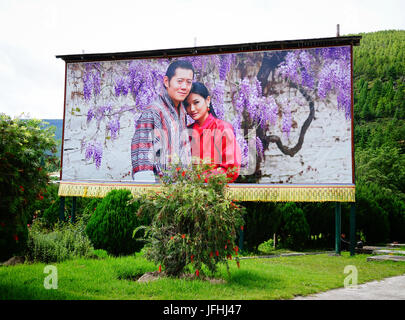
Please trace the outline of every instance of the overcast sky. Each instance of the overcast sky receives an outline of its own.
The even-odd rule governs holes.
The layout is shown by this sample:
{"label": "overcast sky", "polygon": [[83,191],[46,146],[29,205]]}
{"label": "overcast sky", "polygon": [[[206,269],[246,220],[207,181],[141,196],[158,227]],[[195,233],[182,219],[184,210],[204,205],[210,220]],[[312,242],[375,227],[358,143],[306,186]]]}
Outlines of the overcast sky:
{"label": "overcast sky", "polygon": [[54,57],[57,55],[91,53],[118,52],[177,48],[194,46],[195,37],[198,46],[305,39],[336,36],[336,25],[340,23],[340,35],[395,29],[405,30],[405,0],[339,0],[333,1],[319,0],[197,0],[111,0],[105,1],[71,0],[67,1],[51,0],[0,0],[0,111],[12,116],[24,113],[35,118],[63,118],[65,62]]}

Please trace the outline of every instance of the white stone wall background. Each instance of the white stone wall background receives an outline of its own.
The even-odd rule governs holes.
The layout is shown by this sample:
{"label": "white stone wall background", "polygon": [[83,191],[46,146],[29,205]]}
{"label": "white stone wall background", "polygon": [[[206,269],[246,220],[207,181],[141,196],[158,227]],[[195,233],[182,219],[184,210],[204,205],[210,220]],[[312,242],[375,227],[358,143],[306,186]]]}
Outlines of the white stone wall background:
{"label": "white stone wall background", "polygon": [[[352,183],[352,155],[351,128],[351,119],[346,119],[344,111],[337,109],[336,97],[334,97],[331,102],[327,103],[320,101],[315,101],[315,117],[312,121],[305,135],[304,140],[301,150],[292,157],[281,152],[275,143],[270,144],[269,149],[265,153],[265,159],[260,168],[262,172],[263,176],[259,183],[282,183],[305,184]],[[291,108],[293,118],[297,123],[297,127],[292,129],[288,140],[281,132],[280,128],[273,130],[272,134],[277,134],[282,138],[283,144],[292,147],[297,143],[299,135],[303,122],[307,119],[309,112],[309,107],[296,106]]]}

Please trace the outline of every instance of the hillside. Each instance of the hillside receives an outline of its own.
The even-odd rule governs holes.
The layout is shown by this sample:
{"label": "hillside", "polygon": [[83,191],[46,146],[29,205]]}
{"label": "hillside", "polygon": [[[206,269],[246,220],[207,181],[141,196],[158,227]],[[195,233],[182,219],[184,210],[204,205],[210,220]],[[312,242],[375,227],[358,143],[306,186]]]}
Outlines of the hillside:
{"label": "hillside", "polygon": [[48,123],[46,126],[46,127],[51,126],[55,126],[55,138],[56,140],[60,140],[62,139],[63,123],[63,119],[42,119],[42,121]]}
{"label": "hillside", "polygon": [[361,230],[366,224],[368,237],[376,242],[388,239],[399,241],[405,241],[405,71],[405,30],[392,30],[361,34],[362,38],[360,47],[354,47],[354,122],[356,190],[357,224]]}
{"label": "hillside", "polygon": [[[364,170],[364,159],[363,155],[372,152],[376,158],[380,149],[385,149],[386,157],[392,159],[388,156],[398,157],[399,170],[394,173],[403,180],[394,184],[390,180],[390,186],[380,186],[398,191],[400,196],[405,200],[405,176],[403,170],[405,146],[405,31],[397,31],[393,30],[362,34],[361,46],[354,48],[354,98],[356,165],[358,169],[356,173],[358,179],[376,183],[376,174],[388,176],[390,171],[396,167],[393,162],[388,169],[381,166]],[[387,170],[383,174],[382,170]]]}
{"label": "hillside", "polygon": [[54,126],[55,128],[55,139],[58,143],[58,150],[56,156],[60,158],[61,154],[62,135],[63,129],[63,119],[42,119],[42,120],[44,123],[44,127]]}
{"label": "hillside", "polygon": [[371,33],[361,34],[362,38],[360,47],[354,47],[354,104],[355,126],[355,142],[356,148],[380,147],[384,145],[401,148],[404,153],[405,125],[405,31],[383,31]]}

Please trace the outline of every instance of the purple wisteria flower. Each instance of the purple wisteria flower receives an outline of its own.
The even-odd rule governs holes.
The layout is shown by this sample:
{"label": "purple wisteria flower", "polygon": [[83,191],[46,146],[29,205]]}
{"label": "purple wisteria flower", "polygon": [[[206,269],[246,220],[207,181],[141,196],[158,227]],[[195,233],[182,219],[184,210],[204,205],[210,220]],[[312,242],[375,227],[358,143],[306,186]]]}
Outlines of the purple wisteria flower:
{"label": "purple wisteria flower", "polygon": [[92,74],[93,86],[93,93],[96,97],[101,91],[100,78],[101,76],[99,71],[97,70]]}
{"label": "purple wisteria flower", "polygon": [[264,156],[264,151],[263,144],[260,138],[258,137],[256,137],[256,145],[257,153],[259,156],[259,157],[263,158]]}
{"label": "purple wisteria flower", "polygon": [[88,143],[86,147],[85,154],[85,158],[88,162],[93,156],[94,152],[94,147],[92,143]]}
{"label": "purple wisteria flower", "polygon": [[295,50],[287,54],[285,60],[277,70],[277,75],[281,75],[295,84],[312,90],[315,89],[318,97],[323,100],[327,98],[330,94],[337,94],[337,108],[345,111],[345,115],[347,119],[351,117],[351,52],[349,46],[340,47],[312,49]]}
{"label": "purple wisteria flower", "polygon": [[101,122],[105,117],[105,116],[109,115],[112,111],[112,106],[110,105],[105,105],[107,106],[103,106],[95,107],[95,116],[98,122]]}
{"label": "purple wisteria flower", "polygon": [[230,71],[232,63],[233,63],[234,59],[234,55],[232,54],[225,54],[220,56],[219,69],[219,76],[221,81],[224,81],[227,77],[229,71]]}
{"label": "purple wisteria flower", "polygon": [[306,50],[302,50],[299,55],[300,62],[301,66],[301,84],[305,87],[312,89],[314,88],[315,80],[315,73],[313,69],[313,61],[314,59],[312,55]]}
{"label": "purple wisteria flower", "polygon": [[101,165],[103,151],[102,144],[98,142],[94,141],[92,141],[87,144],[85,154],[85,159],[88,161],[92,159],[93,159],[97,169],[99,169]]}
{"label": "purple wisteria flower", "polygon": [[87,117],[87,123],[89,123],[95,116],[95,112],[93,108],[91,108],[88,110]]}
{"label": "purple wisteria flower", "polygon": [[268,98],[269,114],[269,118],[270,124],[274,126],[276,124],[278,113],[279,108],[275,100],[272,96],[269,96]]}
{"label": "purple wisteria flower", "polygon": [[338,47],[334,48],[328,48],[320,49],[317,51],[323,59],[323,64],[319,74],[319,81],[317,87],[317,91],[318,95],[321,99],[325,99],[330,93],[336,93],[337,95],[338,109],[345,111],[346,120],[351,117],[351,70],[350,47]]}
{"label": "purple wisteria flower", "polygon": [[293,52],[289,52],[286,56],[285,61],[281,64],[277,71],[278,74],[283,76],[293,83],[297,85],[301,85],[310,89],[313,89],[315,84],[315,76],[314,63],[314,58],[308,50],[294,50]]}
{"label": "purple wisteria flower", "polygon": [[321,56],[324,60],[339,60],[350,61],[350,55],[351,53],[350,46],[345,46],[341,47],[335,47],[321,48],[315,49],[316,54]]}
{"label": "purple wisteria flower", "polygon": [[224,81],[219,81],[212,92],[212,104],[214,108],[216,114],[218,118],[224,120],[224,114],[225,116],[224,107],[224,100],[225,86]]}
{"label": "purple wisteria flower", "polygon": [[239,134],[239,130],[241,127],[242,120],[242,116],[240,114],[236,114],[235,118],[233,119],[231,125],[232,123],[233,128],[235,133]]}
{"label": "purple wisteria flower", "polygon": [[236,140],[239,145],[241,152],[241,165],[242,167],[246,167],[248,163],[249,149],[249,148],[248,144],[243,135],[243,130],[241,130],[242,118],[241,114],[237,114],[235,118],[232,121],[232,126],[234,130]]}
{"label": "purple wisteria flower", "polygon": [[252,121],[260,122],[263,114],[263,110],[262,109],[265,102],[265,97],[262,96],[262,90],[260,82],[255,78],[251,82],[246,76],[242,81],[239,87],[239,91],[235,103],[235,108],[238,113],[242,114],[245,109],[249,116]]}
{"label": "purple wisteria flower", "polygon": [[89,101],[91,97],[92,87],[92,81],[91,74],[88,72],[86,72],[83,78],[83,91],[84,99],[87,101]]}
{"label": "purple wisteria flower", "polygon": [[85,71],[83,77],[83,94],[85,101],[89,101],[93,93],[95,97],[96,96],[99,95],[101,91],[101,80],[100,63],[86,63],[85,66]]}
{"label": "purple wisteria flower", "polygon": [[249,159],[249,147],[247,142],[242,135],[236,134],[236,139],[239,145],[241,152],[241,167],[245,167],[248,165]]}
{"label": "purple wisteria flower", "polygon": [[102,159],[103,151],[102,146],[103,145],[99,144],[95,146],[94,155],[94,159],[97,170],[98,169],[100,168]]}
{"label": "purple wisteria flower", "polygon": [[275,125],[277,120],[278,114],[278,106],[273,96],[269,96],[267,97],[261,97],[259,101],[258,111],[257,116],[257,121],[260,126],[264,129],[265,129],[266,125]]}
{"label": "purple wisteria flower", "polygon": [[141,109],[149,105],[154,100],[155,100],[162,86],[163,80],[163,73],[151,65],[146,61],[137,60],[130,62],[127,73],[123,79],[117,79],[115,86],[115,96],[126,95],[129,91],[133,96],[137,107]]}
{"label": "purple wisteria flower", "polygon": [[277,71],[278,74],[286,78],[292,82],[299,85],[300,81],[299,70],[300,66],[298,57],[299,53],[298,51],[291,51],[293,52],[288,52],[283,63],[281,63]]}
{"label": "purple wisteria flower", "polygon": [[115,96],[118,97],[121,95],[125,96],[128,94],[128,90],[129,91],[127,82],[125,78],[119,78],[115,80],[115,87],[114,85]]}
{"label": "purple wisteria flower", "polygon": [[120,130],[120,124],[119,119],[120,118],[116,117],[115,118],[109,121],[107,125],[107,130],[109,130],[111,134],[111,137],[113,140],[117,138]]}
{"label": "purple wisteria flower", "polygon": [[237,99],[235,105],[236,111],[241,115],[245,107],[249,102],[250,90],[250,85],[249,80],[248,78],[244,78],[241,83],[239,87],[239,91],[237,97]]}

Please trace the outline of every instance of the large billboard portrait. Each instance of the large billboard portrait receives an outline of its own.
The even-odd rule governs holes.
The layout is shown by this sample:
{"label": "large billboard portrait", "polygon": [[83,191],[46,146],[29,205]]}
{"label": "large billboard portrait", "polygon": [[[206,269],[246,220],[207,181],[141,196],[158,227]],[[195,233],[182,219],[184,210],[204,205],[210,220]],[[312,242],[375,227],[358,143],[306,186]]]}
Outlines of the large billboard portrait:
{"label": "large billboard portrait", "polygon": [[173,166],[191,168],[198,160],[212,164],[210,174],[225,173],[229,179],[229,189],[235,199],[257,201],[354,201],[352,102],[352,45],[348,44],[278,50],[263,50],[159,57],[92,59],[85,61],[66,61],[66,76],[63,144],[61,178],[59,194],[63,196],[103,196],[113,188],[127,188],[135,192],[157,189],[161,180]]}

